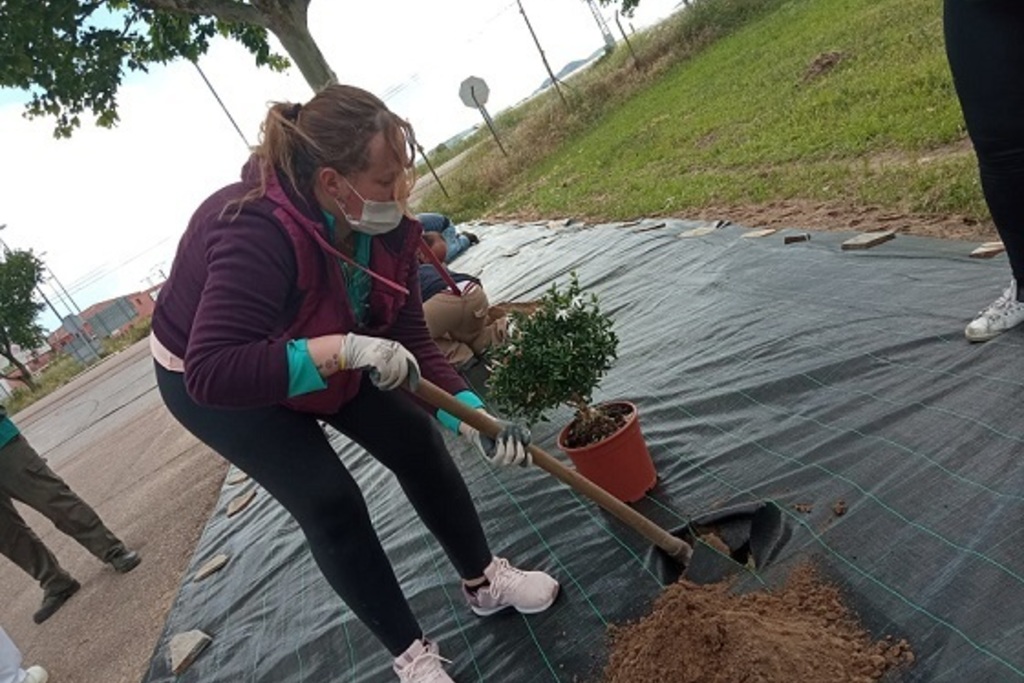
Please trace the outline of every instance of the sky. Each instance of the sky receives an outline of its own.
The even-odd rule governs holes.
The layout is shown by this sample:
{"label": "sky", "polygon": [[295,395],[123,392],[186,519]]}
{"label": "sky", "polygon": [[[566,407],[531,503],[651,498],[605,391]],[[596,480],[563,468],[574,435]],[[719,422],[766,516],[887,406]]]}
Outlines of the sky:
{"label": "sky", "polygon": [[[83,310],[95,302],[144,289],[169,272],[176,244],[196,206],[212,192],[237,179],[247,148],[192,63],[181,61],[128,77],[118,94],[120,122],[115,129],[98,128],[88,119],[69,141],[52,138],[53,119],[22,117],[27,93],[0,89],[0,226],[0,238],[12,249],[33,249]],[[529,96],[548,76],[515,0],[374,0],[312,0],[309,17],[310,30],[340,81],[360,86],[382,97],[391,109],[411,122],[426,150],[481,122],[480,113],[463,105],[458,96],[459,84],[470,75],[485,79],[491,92],[486,107],[492,116]],[[220,38],[198,63],[250,143],[256,143],[268,101],[307,101],[313,93],[294,67],[282,74],[258,68],[243,46]],[[591,54],[605,43],[599,28],[584,0],[522,0],[522,5],[553,70]],[[675,11],[680,0],[642,0],[633,20],[622,19],[625,30],[647,26]],[[66,310],[51,282],[43,287],[58,312]],[[48,332],[58,326],[58,318],[47,309],[39,319]],[[601,9],[614,36],[620,37],[611,7]]]}

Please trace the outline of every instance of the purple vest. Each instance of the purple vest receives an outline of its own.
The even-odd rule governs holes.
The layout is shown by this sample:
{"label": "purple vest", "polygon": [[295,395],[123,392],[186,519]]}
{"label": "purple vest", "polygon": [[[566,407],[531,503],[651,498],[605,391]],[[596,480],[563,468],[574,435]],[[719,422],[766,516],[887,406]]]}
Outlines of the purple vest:
{"label": "purple vest", "polygon": [[[293,244],[298,271],[297,287],[301,293],[301,301],[297,315],[282,336],[289,339],[311,338],[347,330],[373,336],[386,336],[409,295],[403,288],[416,274],[418,264],[415,253],[421,240],[422,228],[418,222],[405,217],[399,227],[387,235],[375,237],[371,242],[370,271],[392,283],[391,285],[372,277],[366,323],[359,329],[350,307],[347,291],[336,256],[320,240],[321,225],[311,220],[295,207],[276,178],[269,179],[265,198],[278,205],[273,214]],[[301,412],[319,414],[333,414],[357,393],[361,380],[362,370],[344,370],[327,378],[327,389],[287,399],[284,405]]]}

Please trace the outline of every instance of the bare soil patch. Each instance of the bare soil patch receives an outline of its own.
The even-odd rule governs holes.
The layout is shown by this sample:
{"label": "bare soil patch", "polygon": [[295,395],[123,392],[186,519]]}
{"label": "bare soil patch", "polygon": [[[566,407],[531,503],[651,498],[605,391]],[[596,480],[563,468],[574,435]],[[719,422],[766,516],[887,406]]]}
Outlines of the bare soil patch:
{"label": "bare soil patch", "polygon": [[822,77],[832,71],[846,56],[841,52],[833,51],[819,54],[810,64],[803,75],[802,82],[807,83]]}
{"label": "bare soil patch", "polygon": [[883,229],[894,230],[899,233],[933,238],[982,242],[1000,239],[991,221],[979,221],[970,217],[953,214],[914,214],[877,206],[860,206],[835,202],[817,202],[802,200],[788,200],[758,204],[717,206],[707,207],[683,217],[713,220],[724,219],[750,228],[787,227],[826,231],[853,231],[864,232]]}
{"label": "bare soil patch", "polygon": [[[979,242],[998,241],[999,237],[993,222],[959,214],[927,214],[907,212],[881,206],[794,199],[752,204],[711,205],[670,214],[652,214],[649,218],[676,218],[686,220],[726,220],[734,224],[750,228],[796,228],[815,231],[864,232],[879,230],[892,230],[898,233],[933,238]],[[483,219],[484,223],[520,222],[525,223],[541,220],[547,217],[531,212],[496,214]],[[892,166],[910,162],[905,158],[876,158],[873,163],[884,166]],[[590,216],[576,216],[574,220],[582,220],[592,224],[610,222],[606,217]],[[962,145],[955,145],[948,154],[965,153]]]}
{"label": "bare soil patch", "polygon": [[728,582],[702,586],[684,580],[670,586],[658,599],[651,613],[637,622],[611,630],[612,647],[601,683],[648,683],[653,680],[677,683],[867,683],[878,680],[891,669],[912,664],[915,658],[907,642],[889,637],[874,642],[843,603],[839,589],[822,582],[810,565],[796,568],[783,589],[734,595]]}

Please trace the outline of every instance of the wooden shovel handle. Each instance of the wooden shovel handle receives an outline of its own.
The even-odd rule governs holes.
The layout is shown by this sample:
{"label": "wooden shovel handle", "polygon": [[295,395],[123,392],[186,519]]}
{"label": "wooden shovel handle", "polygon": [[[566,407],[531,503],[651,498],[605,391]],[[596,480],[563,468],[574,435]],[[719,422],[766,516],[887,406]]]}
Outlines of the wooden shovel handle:
{"label": "wooden shovel handle", "polygon": [[[590,499],[633,529],[676,561],[685,566],[692,552],[691,546],[624,503],[573,469],[567,467],[536,445],[531,444],[529,448],[534,464],[564,483],[574,490]],[[465,405],[439,387],[421,377],[415,393],[433,407],[444,410],[491,438],[495,438],[500,430],[498,423],[482,412]]]}

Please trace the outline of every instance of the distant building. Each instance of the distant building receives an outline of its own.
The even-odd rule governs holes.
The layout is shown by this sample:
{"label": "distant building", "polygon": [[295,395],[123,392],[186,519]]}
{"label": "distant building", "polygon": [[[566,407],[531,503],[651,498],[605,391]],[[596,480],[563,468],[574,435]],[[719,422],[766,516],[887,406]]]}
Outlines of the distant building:
{"label": "distant building", "polygon": [[70,356],[80,363],[87,364],[98,359],[103,345],[93,334],[89,332],[83,318],[77,315],[69,315],[62,320],[61,325],[48,336],[47,341],[55,352],[65,354]]}
{"label": "distant building", "polygon": [[117,337],[135,324],[152,316],[155,306],[155,296],[161,288],[162,283],[148,289],[99,302],[82,311],[80,315],[68,315],[61,321],[61,325],[48,336],[48,342],[55,353],[64,353],[83,363],[90,363],[98,359],[102,350],[102,339]]}
{"label": "distant building", "polygon": [[160,285],[149,289],[100,302],[91,306],[82,312],[80,317],[88,334],[99,338],[116,337],[141,320],[152,316],[155,306],[153,292],[159,292]]}

